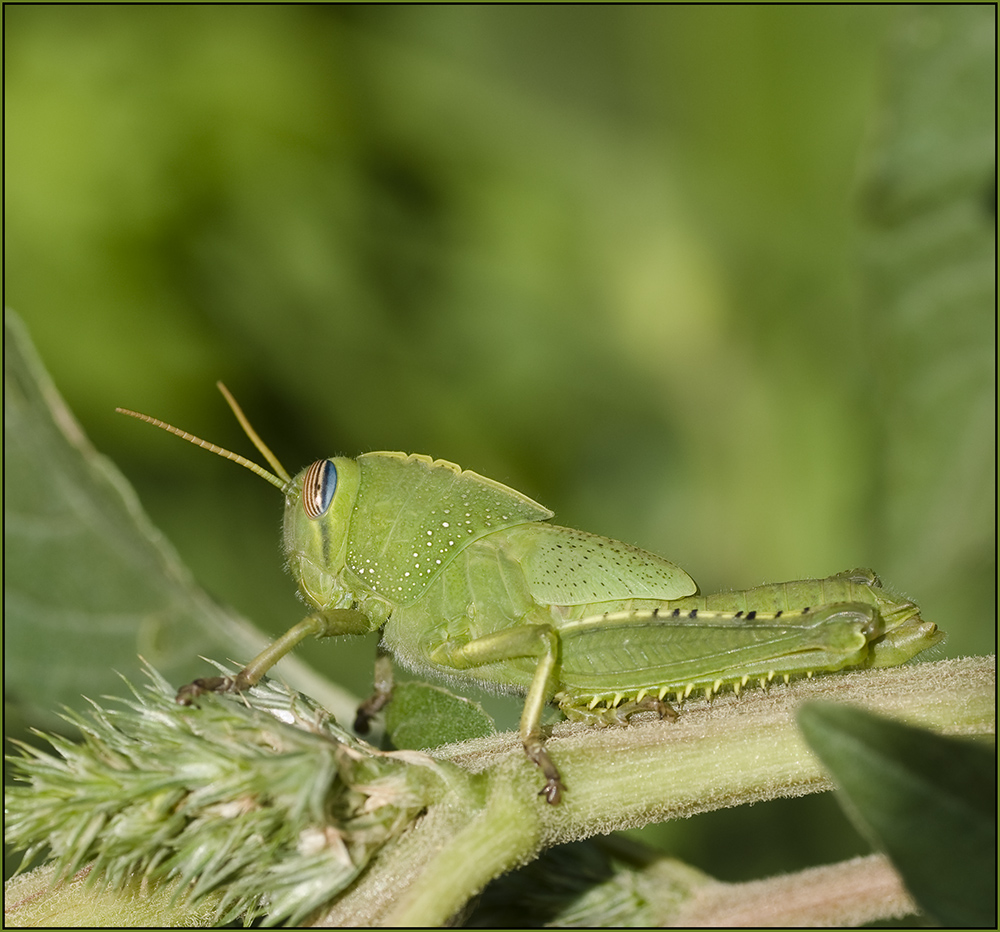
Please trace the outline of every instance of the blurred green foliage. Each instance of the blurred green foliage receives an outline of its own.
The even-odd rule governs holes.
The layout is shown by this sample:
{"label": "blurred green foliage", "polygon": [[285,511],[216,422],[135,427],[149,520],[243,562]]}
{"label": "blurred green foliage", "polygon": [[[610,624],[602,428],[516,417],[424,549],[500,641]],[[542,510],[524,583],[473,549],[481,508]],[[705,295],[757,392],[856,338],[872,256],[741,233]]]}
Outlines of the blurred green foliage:
{"label": "blurred green foliage", "polygon": [[[951,115],[946,51],[975,63],[996,27],[991,8],[941,7],[929,13],[881,6],[19,6],[6,8],[6,300],[23,316],[51,375],[98,448],[112,457],[135,484],[145,506],[207,588],[274,633],[301,617],[278,556],[279,498],[254,477],[112,413],[117,404],[146,411],[243,453],[249,448],[212,385],[222,377],[289,470],[321,456],[386,448],[432,453],[507,483],[556,510],[556,521],[633,542],[682,564],[707,592],[872,565],[950,633],[949,653],[984,653],[994,646],[993,393],[978,376],[955,386],[954,365],[994,344],[992,287],[944,289],[965,311],[957,334],[940,314],[914,320],[888,313],[908,269],[928,267],[925,250],[884,273],[885,238],[863,280],[857,259],[872,250],[859,218],[890,232],[913,216],[935,226],[935,203],[970,204],[961,235],[992,244],[995,166],[935,144],[935,119]],[[917,151],[932,154],[931,184],[878,201],[895,169],[914,165],[906,150],[858,197],[859,153],[882,111],[932,74],[943,105],[903,114],[930,127]],[[314,644],[302,653],[359,694],[368,691],[373,645]],[[993,136],[993,66],[984,85],[974,68],[960,91],[966,123]],[[948,404],[932,410],[913,404],[923,365],[944,375]],[[703,842],[715,875],[763,876],[772,868],[765,855],[741,867],[719,868],[717,843]],[[965,425],[965,445],[946,443],[931,418]],[[925,587],[933,560],[961,569]],[[954,495],[926,502],[944,472]],[[934,369],[944,331],[949,335],[947,366]],[[931,255],[969,254],[949,239]],[[829,853],[786,851],[798,864]]]}

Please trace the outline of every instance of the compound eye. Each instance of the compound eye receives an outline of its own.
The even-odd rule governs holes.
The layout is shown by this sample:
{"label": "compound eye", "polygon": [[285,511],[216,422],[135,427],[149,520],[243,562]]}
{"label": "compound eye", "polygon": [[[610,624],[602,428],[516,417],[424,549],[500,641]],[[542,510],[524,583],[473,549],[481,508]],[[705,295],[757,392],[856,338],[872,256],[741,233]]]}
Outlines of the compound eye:
{"label": "compound eye", "polygon": [[307,469],[303,480],[302,495],[303,507],[307,516],[313,519],[317,519],[323,516],[329,508],[335,494],[337,482],[337,471],[334,462],[329,459],[323,459],[315,462]]}

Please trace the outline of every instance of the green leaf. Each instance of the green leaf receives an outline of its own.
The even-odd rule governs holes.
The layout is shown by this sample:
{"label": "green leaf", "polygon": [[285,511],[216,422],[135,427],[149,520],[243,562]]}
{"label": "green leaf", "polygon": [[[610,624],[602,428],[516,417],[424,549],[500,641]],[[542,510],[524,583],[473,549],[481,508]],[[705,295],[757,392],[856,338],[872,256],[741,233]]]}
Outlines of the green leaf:
{"label": "green leaf", "polygon": [[442,687],[424,682],[402,682],[394,686],[392,700],[386,709],[386,727],[395,747],[401,749],[426,749],[496,734],[495,725],[479,703],[454,694]]}
{"label": "green leaf", "polygon": [[[98,695],[121,687],[115,670],[131,678],[140,674],[139,654],[177,685],[205,672],[201,653],[249,659],[267,643],[267,637],[229,610],[217,604],[197,585],[162,534],[149,522],[131,487],[112,462],[95,451],[44,369],[18,316],[6,310],[4,343],[5,579],[5,701],[24,723],[59,728],[52,711],[62,704],[77,709],[85,707],[81,694]],[[349,715],[354,701],[290,657],[277,672],[323,701],[338,716]]]}
{"label": "green leaf", "polygon": [[836,781],[844,808],[856,826],[893,860],[915,900],[941,924],[951,926],[988,926],[995,922],[996,896],[996,763],[992,749],[961,739],[946,737],[878,717],[855,707],[808,702],[797,715],[806,740]]}

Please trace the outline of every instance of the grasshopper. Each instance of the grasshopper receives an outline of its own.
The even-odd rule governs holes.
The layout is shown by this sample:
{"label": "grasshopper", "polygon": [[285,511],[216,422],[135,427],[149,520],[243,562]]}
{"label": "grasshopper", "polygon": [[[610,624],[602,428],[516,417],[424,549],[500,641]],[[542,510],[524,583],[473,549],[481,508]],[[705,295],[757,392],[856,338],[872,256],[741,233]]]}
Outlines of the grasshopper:
{"label": "grasshopper", "polygon": [[275,472],[146,414],[117,409],[244,466],[281,490],[285,497],[283,544],[288,568],[310,613],[257,656],[238,675],[198,679],[178,690],[177,701],[187,704],[204,692],[242,691],[250,687],[302,639],[382,631],[375,695],[360,707],[356,727],[361,732],[392,690],[387,655],[415,671],[464,680],[526,694],[519,730],[526,754],[546,780],[540,793],[550,804],[559,804],[565,788],[546,746],[541,725],[542,710],[553,701],[568,718],[593,723],[625,723],[631,715],[648,710],[676,718],[667,696],[681,702],[697,689],[709,697],[720,689],[825,671],[901,664],[944,638],[933,623],[922,621],[917,604],[886,590],[871,570],[851,570],[822,579],[802,580],[702,596],[694,580],[675,563],[625,543],[548,523],[554,513],[516,490],[445,461],[393,451],[318,460],[292,478],[256,433],[231,394],[218,385],[245,432]]}

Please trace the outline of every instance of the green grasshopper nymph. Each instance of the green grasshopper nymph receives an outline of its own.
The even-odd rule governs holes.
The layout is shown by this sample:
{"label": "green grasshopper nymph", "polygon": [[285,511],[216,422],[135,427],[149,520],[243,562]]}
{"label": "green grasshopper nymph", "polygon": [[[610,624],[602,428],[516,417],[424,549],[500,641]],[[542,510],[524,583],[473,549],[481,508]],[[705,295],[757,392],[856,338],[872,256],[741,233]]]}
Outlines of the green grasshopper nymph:
{"label": "green grasshopper nymph", "polygon": [[[382,631],[381,649],[415,671],[460,678],[526,694],[519,730],[526,753],[544,774],[543,797],[558,804],[565,788],[545,745],[540,721],[544,707],[554,701],[571,720],[624,723],[634,713],[650,709],[674,718],[667,696],[682,700],[697,689],[710,696],[720,688],[839,669],[899,665],[944,638],[933,623],[922,621],[917,604],[888,592],[870,570],[853,570],[822,579],[802,580],[704,596],[688,573],[663,558],[621,542],[547,523],[554,513],[519,492],[446,461],[389,451],[318,460],[292,478],[260,438],[226,388],[218,385],[244,430],[275,472],[152,417],[120,408],[121,413],[139,418],[246,467],[281,490],[285,497],[283,543],[287,564],[311,613],[251,661],[237,676],[200,679],[178,690],[177,701],[186,704],[203,692],[245,691],[304,638]],[[358,730],[387,699],[392,682],[383,665],[377,693],[359,709]]]}

